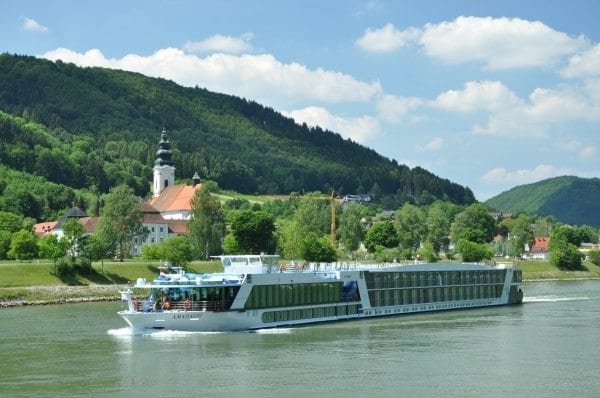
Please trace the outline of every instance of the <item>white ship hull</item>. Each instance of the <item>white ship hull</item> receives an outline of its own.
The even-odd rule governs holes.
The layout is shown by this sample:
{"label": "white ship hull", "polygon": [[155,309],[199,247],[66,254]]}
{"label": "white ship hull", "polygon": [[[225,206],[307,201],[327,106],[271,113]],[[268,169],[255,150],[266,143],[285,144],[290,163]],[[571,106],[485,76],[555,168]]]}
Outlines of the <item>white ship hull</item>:
{"label": "white ship hull", "polygon": [[[274,322],[262,322],[262,316],[265,310],[231,311],[220,312],[198,311],[184,311],[180,310],[148,313],[125,310],[118,313],[135,331],[140,332],[155,330],[173,330],[203,332],[212,332],[219,331],[223,332],[299,326],[316,323],[344,321],[389,316],[397,316],[425,312],[443,311],[505,305],[509,303],[505,300],[497,299],[480,299],[473,300],[381,307],[362,310],[356,314]],[[296,309],[290,306],[290,310]]]}

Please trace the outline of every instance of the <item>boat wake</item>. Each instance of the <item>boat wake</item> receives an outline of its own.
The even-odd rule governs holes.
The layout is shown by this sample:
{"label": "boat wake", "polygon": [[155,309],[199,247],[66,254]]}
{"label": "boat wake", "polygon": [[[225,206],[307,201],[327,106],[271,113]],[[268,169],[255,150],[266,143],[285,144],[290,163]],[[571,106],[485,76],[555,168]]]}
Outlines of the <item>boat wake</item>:
{"label": "boat wake", "polygon": [[258,329],[253,331],[254,333],[263,334],[288,334],[292,333],[292,328],[268,328],[264,329]]}
{"label": "boat wake", "polygon": [[107,334],[120,339],[130,339],[136,336],[144,336],[159,339],[170,339],[194,335],[207,335],[222,334],[226,332],[217,331],[213,332],[197,331],[162,330],[153,330],[137,331],[130,327],[124,327],[117,329],[111,329],[107,331]]}
{"label": "boat wake", "polygon": [[125,338],[130,337],[134,335],[133,331],[134,330],[129,327],[122,327],[124,328],[115,329],[111,329],[107,331],[107,335],[108,334],[114,337],[121,338]]}
{"label": "boat wake", "polygon": [[535,302],[551,302],[572,301],[580,301],[589,300],[589,297],[570,297],[558,296],[549,295],[545,296],[524,297],[523,301],[524,303]]}

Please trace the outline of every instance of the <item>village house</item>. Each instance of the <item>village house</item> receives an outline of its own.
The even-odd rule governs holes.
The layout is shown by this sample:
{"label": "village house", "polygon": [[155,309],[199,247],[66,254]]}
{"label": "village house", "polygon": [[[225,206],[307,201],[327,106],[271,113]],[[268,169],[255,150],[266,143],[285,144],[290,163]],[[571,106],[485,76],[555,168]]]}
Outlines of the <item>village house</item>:
{"label": "village house", "polygon": [[549,247],[550,237],[545,236],[541,237],[535,237],[531,249],[527,243],[525,246],[525,250],[522,258],[537,259],[547,260],[550,258],[550,254]]}

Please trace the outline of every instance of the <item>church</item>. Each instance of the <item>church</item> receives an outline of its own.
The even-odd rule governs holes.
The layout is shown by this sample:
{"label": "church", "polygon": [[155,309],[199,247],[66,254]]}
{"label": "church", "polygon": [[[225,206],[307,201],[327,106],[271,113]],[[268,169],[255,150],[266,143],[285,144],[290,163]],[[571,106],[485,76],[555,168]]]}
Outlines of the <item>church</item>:
{"label": "church", "polygon": [[134,240],[131,254],[135,256],[141,254],[141,245],[146,244],[153,244],[162,241],[170,236],[187,234],[187,224],[192,215],[191,202],[196,192],[201,187],[200,178],[196,172],[192,178],[193,184],[189,185],[184,183],[175,185],[175,169],[171,149],[166,130],[163,127],[153,169],[153,196],[149,201],[140,203],[140,209],[142,213],[142,223],[148,232],[146,239],[136,238]]}
{"label": "church", "polygon": [[[141,254],[141,247],[146,244],[153,244],[158,243],[171,236],[186,235],[188,231],[187,225],[192,215],[191,203],[196,191],[201,187],[200,178],[196,172],[193,177],[191,186],[185,183],[175,185],[175,169],[170,144],[166,130],[163,127],[153,169],[153,194],[149,201],[140,201],[140,210],[142,214],[142,223],[148,234],[144,237],[135,237],[133,243],[130,255],[137,256]],[[34,232],[39,236],[47,234],[53,234],[60,238],[65,235],[62,226],[66,220],[76,218],[81,222],[85,229],[84,236],[93,233],[98,222],[99,217],[90,217],[79,208],[75,207],[57,221],[40,223],[34,225]]]}

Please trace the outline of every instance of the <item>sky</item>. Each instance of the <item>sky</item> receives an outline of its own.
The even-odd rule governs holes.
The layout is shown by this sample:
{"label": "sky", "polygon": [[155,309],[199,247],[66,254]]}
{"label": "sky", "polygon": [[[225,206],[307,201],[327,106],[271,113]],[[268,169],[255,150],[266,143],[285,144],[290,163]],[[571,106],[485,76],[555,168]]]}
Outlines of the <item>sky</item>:
{"label": "sky", "polygon": [[197,86],[258,102],[300,122],[328,129],[410,167],[420,166],[439,176],[471,188],[478,200],[484,201],[513,187],[561,175],[600,178],[600,1],[594,0],[476,0],[412,0],[274,1],[102,0],[3,0],[0,16],[0,51],[74,63],[81,66],[99,66],[133,71],[172,80],[184,86]]}

